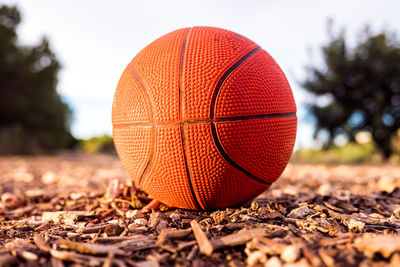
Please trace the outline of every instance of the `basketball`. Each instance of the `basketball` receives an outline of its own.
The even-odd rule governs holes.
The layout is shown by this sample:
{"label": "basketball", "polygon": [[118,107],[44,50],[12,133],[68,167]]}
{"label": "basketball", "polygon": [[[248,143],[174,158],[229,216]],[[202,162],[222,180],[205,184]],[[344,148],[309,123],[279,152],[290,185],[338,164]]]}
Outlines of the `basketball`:
{"label": "basketball", "polygon": [[251,200],[267,189],[282,173],[288,162],[294,147],[297,125],[296,106],[290,86],[283,72],[271,56],[257,44],[243,36],[227,30],[213,27],[194,27],[176,30],[157,39],[137,54],[123,71],[115,93],[112,111],[113,137],[117,152],[125,168],[138,186],[156,199],[170,206],[194,210],[210,210],[236,206]]}

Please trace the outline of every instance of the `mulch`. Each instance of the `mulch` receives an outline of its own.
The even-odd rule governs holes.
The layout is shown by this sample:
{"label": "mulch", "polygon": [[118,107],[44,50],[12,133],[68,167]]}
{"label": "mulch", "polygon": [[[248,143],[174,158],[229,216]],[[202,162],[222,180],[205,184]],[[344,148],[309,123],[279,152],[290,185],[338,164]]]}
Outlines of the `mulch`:
{"label": "mulch", "polygon": [[267,191],[251,202],[239,207],[207,212],[197,212],[167,207],[162,204],[155,210],[146,211],[141,209],[151,201],[151,197],[134,186],[117,158],[112,156],[63,154],[51,157],[0,157],[0,266],[30,265],[35,266],[177,266],[400,266],[400,166],[387,164],[381,165],[323,165],[289,164],[281,178]]}

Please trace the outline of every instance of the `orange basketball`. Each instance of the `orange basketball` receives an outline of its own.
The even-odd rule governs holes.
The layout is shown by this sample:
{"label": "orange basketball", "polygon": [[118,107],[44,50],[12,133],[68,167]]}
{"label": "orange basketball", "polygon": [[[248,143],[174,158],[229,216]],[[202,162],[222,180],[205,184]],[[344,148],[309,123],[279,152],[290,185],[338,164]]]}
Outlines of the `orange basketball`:
{"label": "orange basketball", "polygon": [[209,27],[194,27],[176,30],[161,37],[144,48],[126,67],[119,81],[114,98],[112,116],[114,141],[119,157],[137,185],[155,198],[168,205],[186,209],[205,210],[229,207],[249,201],[264,191],[279,177],[286,166],[292,152],[295,141],[297,122],[295,101],[285,75],[271,56],[254,42],[238,34],[224,29]]}

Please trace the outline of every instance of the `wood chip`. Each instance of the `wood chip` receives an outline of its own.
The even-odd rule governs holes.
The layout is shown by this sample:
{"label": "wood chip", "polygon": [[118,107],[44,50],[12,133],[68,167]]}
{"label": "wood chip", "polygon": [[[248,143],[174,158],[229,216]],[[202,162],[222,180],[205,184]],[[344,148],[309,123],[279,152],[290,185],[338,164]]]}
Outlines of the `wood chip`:
{"label": "wood chip", "polygon": [[121,234],[124,230],[125,229],[118,224],[108,224],[104,229],[104,233],[108,236],[117,236]]}
{"label": "wood chip", "polygon": [[379,253],[385,258],[389,258],[392,254],[396,252],[400,252],[400,239],[399,235],[386,235],[382,236],[376,235],[370,235],[368,234],[363,236],[356,239],[354,245],[360,252],[364,253],[367,257],[372,258],[374,257],[375,253]]}
{"label": "wood chip", "polygon": [[[74,157],[70,159],[55,157],[0,157],[0,226],[0,266],[37,265],[62,267],[66,265],[120,267],[141,265],[145,266],[160,265],[221,266],[240,267],[245,265],[298,267],[303,266],[400,266],[400,246],[397,241],[400,230],[400,188],[397,184],[400,176],[400,167],[394,164],[374,165],[335,166],[298,164],[291,163],[281,178],[268,190],[250,204],[216,211],[190,211],[160,205],[131,182],[124,184],[116,183],[112,193],[102,190],[100,182],[104,177],[108,183],[115,178],[131,180],[116,157],[98,160],[99,155]],[[133,206],[139,208],[149,203],[152,213],[144,213],[140,210],[132,210]]]}
{"label": "wood chip", "polygon": [[80,211],[57,211],[55,212],[43,212],[42,217],[42,222],[52,222],[56,224],[60,224],[71,225],[71,226],[75,225],[76,221],[77,221],[79,216],[85,215],[86,216],[90,216],[94,214],[92,212]]}
{"label": "wood chip", "polygon": [[106,227],[110,225],[108,224],[104,224],[102,225],[98,225],[90,227],[85,227],[78,230],[79,233],[83,233],[85,234],[92,233],[96,233],[103,232]]}
{"label": "wood chip", "polygon": [[126,254],[123,250],[122,251],[118,245],[107,245],[93,244],[80,242],[76,242],[67,240],[60,240],[60,246],[63,248],[72,250],[85,254],[92,254],[94,255],[111,253],[111,252],[116,255],[124,255]]}
{"label": "wood chip", "polygon": [[154,210],[158,209],[161,203],[161,202],[155,199],[153,200],[149,203],[149,204],[144,207],[143,207],[141,211],[144,213],[147,213],[153,210]]}
{"label": "wood chip", "polygon": [[137,267],[158,267],[160,266],[158,261],[154,260],[149,260],[151,261],[146,261],[136,262],[135,265]]}
{"label": "wood chip", "polygon": [[322,266],[322,262],[318,256],[309,248],[307,246],[303,246],[302,249],[303,254],[307,260],[311,263],[311,266],[316,267]]}
{"label": "wood chip", "polygon": [[248,249],[252,249],[259,250],[266,254],[271,255],[280,255],[288,245],[280,242],[275,241],[271,239],[263,237],[255,237],[251,242],[247,243],[247,247]]}
{"label": "wood chip", "polygon": [[46,252],[48,252],[50,249],[49,245],[48,245],[40,235],[36,234],[35,234],[33,238],[35,244],[42,250]]}
{"label": "wood chip", "polygon": [[315,213],[314,211],[307,206],[301,206],[303,207],[299,207],[291,211],[288,215],[289,217],[296,218],[300,219],[312,214]]}
{"label": "wood chip", "polygon": [[21,250],[23,251],[18,251],[18,253],[16,253],[26,260],[30,261],[34,261],[38,260],[38,255],[36,255],[36,254],[29,251],[25,251]]}
{"label": "wood chip", "polygon": [[120,183],[119,179],[114,179],[110,181],[107,188],[107,192],[105,196],[105,198],[109,200],[113,200],[117,198],[121,193],[120,186],[121,183]]}
{"label": "wood chip", "polygon": [[214,249],[212,244],[211,243],[208,239],[206,235],[201,228],[199,224],[196,220],[192,220],[190,224],[191,224],[192,229],[196,240],[199,247],[201,253],[207,255],[207,256],[211,256],[213,252]]}
{"label": "wood chip", "polygon": [[278,257],[274,256],[270,258],[269,258],[267,262],[266,262],[264,266],[267,267],[281,267],[282,265],[282,263]]}
{"label": "wood chip", "polygon": [[350,220],[347,225],[350,231],[352,232],[359,233],[363,231],[365,224],[365,223],[354,219],[350,219]]}
{"label": "wood chip", "polygon": [[396,179],[392,177],[387,176],[383,176],[378,180],[377,184],[377,188],[378,186],[379,190],[389,193],[392,193],[395,189],[400,187],[400,179]]}
{"label": "wood chip", "polygon": [[161,214],[160,212],[156,212],[152,211],[154,212],[150,213],[149,220],[149,227],[153,228],[156,227],[159,222],[161,218]]}
{"label": "wood chip", "polygon": [[66,261],[70,261],[82,264],[86,264],[90,266],[98,266],[102,264],[106,259],[107,258],[101,257],[97,257],[79,254],[74,252],[56,250],[51,248],[50,252],[51,256],[60,260]]}
{"label": "wood chip", "polygon": [[318,254],[321,258],[324,264],[328,267],[333,267],[335,265],[335,261],[334,261],[333,257],[332,257],[327,253],[325,249],[319,249],[318,252]]}
{"label": "wood chip", "polygon": [[162,230],[158,237],[158,239],[166,238],[167,239],[183,238],[187,236],[191,233],[192,233],[192,229],[184,229],[180,230],[172,229],[166,229]]}
{"label": "wood chip", "polygon": [[[215,250],[227,247],[231,247],[235,246],[242,245],[256,237],[261,237],[266,235],[267,233],[267,229],[263,228],[254,228],[256,229],[247,230],[240,232],[232,234],[219,238],[217,238],[211,241],[212,250]],[[201,247],[200,250],[201,252]]]}
{"label": "wood chip", "polygon": [[283,261],[287,263],[292,263],[296,261],[299,258],[300,254],[300,250],[298,246],[294,245],[289,245],[284,248],[280,256]]}

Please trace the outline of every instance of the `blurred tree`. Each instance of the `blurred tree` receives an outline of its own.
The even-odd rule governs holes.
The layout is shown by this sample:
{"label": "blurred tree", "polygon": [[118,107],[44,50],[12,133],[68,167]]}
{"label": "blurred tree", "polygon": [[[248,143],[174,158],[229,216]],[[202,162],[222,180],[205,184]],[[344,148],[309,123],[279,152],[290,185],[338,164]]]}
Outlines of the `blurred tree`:
{"label": "blurred tree", "polygon": [[316,100],[309,105],[309,109],[316,120],[315,138],[321,131],[329,134],[324,147],[331,147],[336,136],[343,135],[353,142],[357,133],[367,131],[371,133],[372,139],[385,158],[389,157],[392,153],[391,139],[400,127],[400,45],[394,33],[371,34],[367,27],[362,33],[360,38],[354,48],[349,48],[348,43],[345,39],[343,31],[335,36],[330,29],[330,42],[322,48],[325,67],[308,67],[308,75],[302,86],[309,92],[316,96]]}
{"label": "blurred tree", "polygon": [[69,128],[71,112],[67,104],[63,102],[56,90],[58,73],[60,65],[55,56],[49,47],[49,42],[44,38],[38,46],[22,46],[18,44],[16,29],[21,20],[20,14],[17,8],[4,5],[0,7],[0,153],[26,153],[71,147],[76,141],[71,134]]}
{"label": "blurred tree", "polygon": [[116,154],[116,152],[114,144],[113,139],[111,136],[107,135],[101,135],[103,136],[92,137],[88,139],[83,139],[79,141],[79,146],[84,152],[89,153],[101,153]]}

